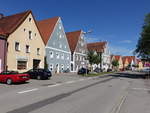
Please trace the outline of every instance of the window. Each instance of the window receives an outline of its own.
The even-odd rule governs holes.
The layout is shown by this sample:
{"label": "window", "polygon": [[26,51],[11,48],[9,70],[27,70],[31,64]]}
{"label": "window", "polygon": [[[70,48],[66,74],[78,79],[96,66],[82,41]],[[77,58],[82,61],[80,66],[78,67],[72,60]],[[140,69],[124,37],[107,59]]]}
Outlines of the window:
{"label": "window", "polygon": [[82,61],[82,56],[80,56],[80,61]]}
{"label": "window", "polygon": [[32,39],[32,31],[29,31],[29,39]]}
{"label": "window", "polygon": [[62,53],[61,58],[64,59],[64,54],[63,55]]}
{"label": "window", "polygon": [[37,48],[37,55],[40,55],[40,48]]}
{"label": "window", "polygon": [[26,31],[25,27],[24,29],[24,33]]}
{"label": "window", "polygon": [[27,61],[17,61],[17,68],[18,70],[22,70],[27,69]]}
{"label": "window", "polygon": [[50,58],[53,58],[53,52],[52,51],[48,52],[50,53]]}
{"label": "window", "polygon": [[36,37],[36,32],[35,35]]}
{"label": "window", "polygon": [[69,55],[67,55],[67,60],[69,60]]}
{"label": "window", "polygon": [[51,72],[53,69],[53,64],[52,65],[51,63],[49,68]]}
{"label": "window", "polygon": [[59,59],[59,55],[60,54],[56,53],[56,58]]}
{"label": "window", "polygon": [[30,46],[28,45],[26,45],[26,53],[29,53],[30,51]]}
{"label": "window", "polygon": [[20,51],[20,46],[19,42],[15,42],[15,49],[16,51]]}
{"label": "window", "polygon": [[62,28],[60,24],[59,27],[60,30]]}
{"label": "window", "polygon": [[61,68],[62,72],[64,69],[64,65],[62,63]]}

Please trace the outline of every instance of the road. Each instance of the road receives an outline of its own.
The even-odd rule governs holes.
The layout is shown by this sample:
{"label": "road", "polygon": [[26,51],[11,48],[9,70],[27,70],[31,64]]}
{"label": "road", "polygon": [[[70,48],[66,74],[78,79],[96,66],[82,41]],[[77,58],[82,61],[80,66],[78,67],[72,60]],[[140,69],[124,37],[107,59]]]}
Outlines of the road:
{"label": "road", "polygon": [[0,113],[150,113],[150,106],[149,108],[150,102],[150,81],[139,78],[138,73],[128,72],[113,74],[108,76],[100,77],[82,77],[74,75],[74,76],[65,75],[52,77],[52,79],[44,81],[40,80],[41,81],[35,80],[30,80],[29,83],[23,84],[17,84],[9,86],[4,84],[0,84]]}

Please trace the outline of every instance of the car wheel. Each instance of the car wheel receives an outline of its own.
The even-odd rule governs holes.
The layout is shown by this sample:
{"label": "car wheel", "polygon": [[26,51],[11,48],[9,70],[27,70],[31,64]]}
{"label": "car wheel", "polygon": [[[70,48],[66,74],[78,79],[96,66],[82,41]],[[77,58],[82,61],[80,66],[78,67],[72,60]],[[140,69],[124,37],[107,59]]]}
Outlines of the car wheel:
{"label": "car wheel", "polygon": [[41,76],[37,76],[37,79],[40,80],[41,80]]}
{"label": "car wheel", "polygon": [[12,83],[12,79],[7,79],[6,83],[9,85],[13,84]]}

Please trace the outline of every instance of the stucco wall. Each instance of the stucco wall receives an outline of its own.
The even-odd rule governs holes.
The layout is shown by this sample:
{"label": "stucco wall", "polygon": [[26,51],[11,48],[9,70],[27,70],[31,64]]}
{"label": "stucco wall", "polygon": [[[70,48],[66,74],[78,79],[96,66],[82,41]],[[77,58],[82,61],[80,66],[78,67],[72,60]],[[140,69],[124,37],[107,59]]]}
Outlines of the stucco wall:
{"label": "stucco wall", "polygon": [[[70,50],[66,36],[64,30],[62,22],[60,18],[59,19],[50,38],[49,39],[49,40],[46,46],[46,50],[47,62],[50,70],[50,68],[51,64],[53,69],[52,70],[53,74],[54,73],[57,71],[58,72],[63,72],[61,71],[66,70],[68,67],[70,70],[70,61],[71,55]],[[50,57],[50,53],[52,52],[53,54],[53,58]],[[59,55],[59,58],[56,57],[56,53],[60,54]],[[59,65],[58,69],[56,69],[56,65],[58,64]],[[62,65],[64,66],[63,70],[62,69]],[[64,58],[62,58],[62,55],[64,55]]]}
{"label": "stucco wall", "polygon": [[85,38],[83,34],[81,34],[78,41],[74,54],[74,71],[78,71],[78,69],[80,69],[82,67],[86,67],[87,63],[86,59],[85,61],[87,49],[85,40],[83,39]]}
{"label": "stucco wall", "polygon": [[[44,66],[44,60],[45,50],[45,46],[42,39],[40,34],[33,19],[32,14],[29,14],[29,15],[21,25],[8,37],[8,41],[9,45],[8,47],[7,62],[8,70],[17,70],[17,59],[20,58],[27,58],[27,69],[23,70],[20,70],[20,72],[29,70],[29,69],[33,68],[33,59],[37,59],[41,60],[40,67],[41,68],[45,67]],[[16,51],[15,48],[15,42],[19,42],[20,44],[20,51]],[[30,47],[30,53],[26,53],[26,45],[29,45]],[[32,31],[32,39],[29,39],[29,31]],[[37,55],[37,48],[40,48],[40,55]],[[29,23],[29,18],[31,18],[31,20]]]}
{"label": "stucco wall", "polygon": [[0,72],[4,70],[4,61],[6,56],[5,55],[6,50],[5,49],[5,40],[4,39],[0,37]]}

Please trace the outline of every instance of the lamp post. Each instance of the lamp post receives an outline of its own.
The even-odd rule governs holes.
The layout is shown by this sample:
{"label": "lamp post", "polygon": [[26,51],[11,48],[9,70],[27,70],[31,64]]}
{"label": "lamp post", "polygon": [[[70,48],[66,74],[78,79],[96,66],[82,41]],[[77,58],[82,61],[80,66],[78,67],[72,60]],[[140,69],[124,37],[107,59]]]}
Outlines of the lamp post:
{"label": "lamp post", "polygon": [[[93,32],[92,30],[88,30],[87,32],[83,32],[84,36],[85,35],[89,34]],[[88,68],[87,63],[87,51],[89,50],[86,50],[86,65],[85,63],[86,67],[86,77],[87,75],[87,66]],[[85,39],[86,47],[87,49],[87,38],[87,37],[83,39]]]}

